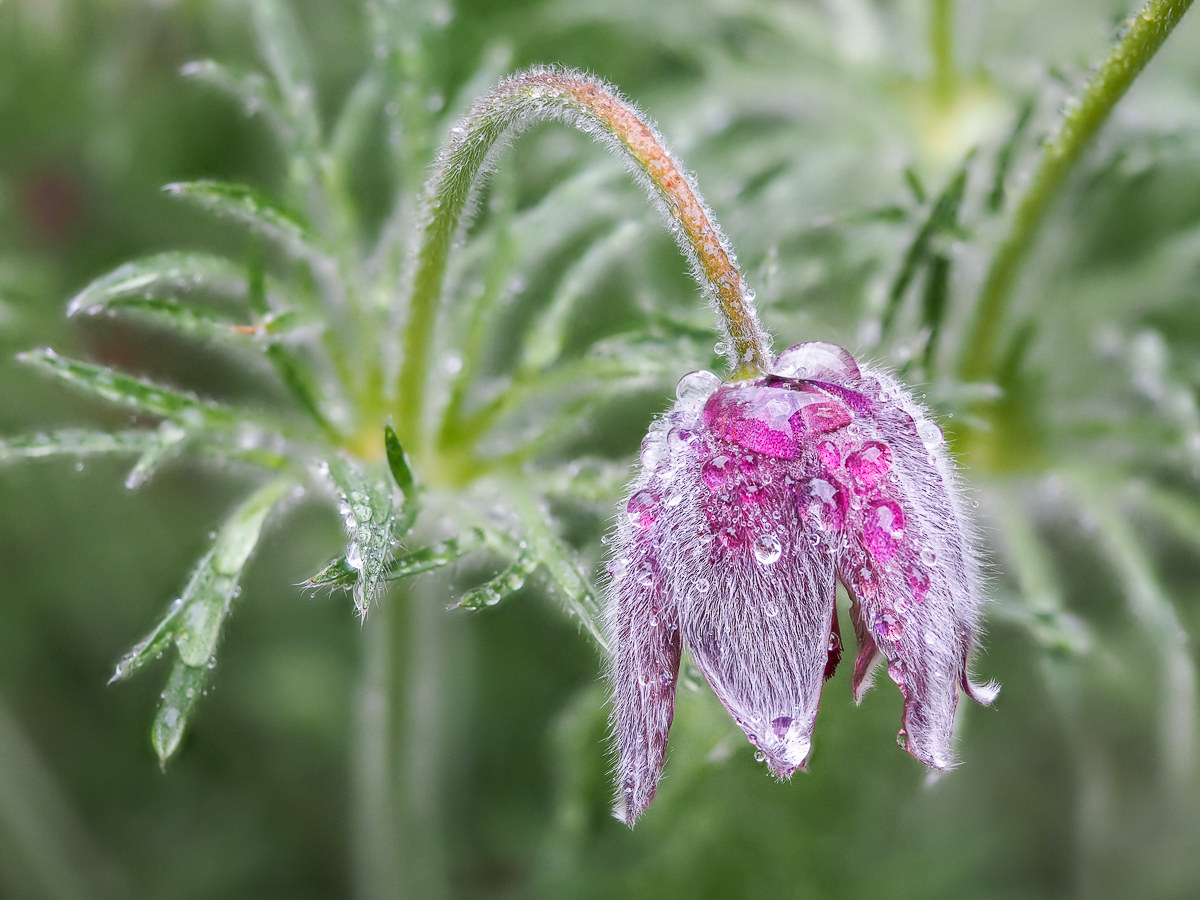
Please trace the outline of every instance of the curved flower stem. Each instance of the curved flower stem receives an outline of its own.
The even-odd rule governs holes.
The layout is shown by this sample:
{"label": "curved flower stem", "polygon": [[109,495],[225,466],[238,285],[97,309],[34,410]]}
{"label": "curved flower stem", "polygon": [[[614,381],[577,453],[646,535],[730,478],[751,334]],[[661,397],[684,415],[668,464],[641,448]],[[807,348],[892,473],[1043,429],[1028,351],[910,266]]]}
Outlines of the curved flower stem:
{"label": "curved flower stem", "polygon": [[624,159],[661,208],[693,270],[694,275],[722,320],[730,369],[741,378],[765,369],[769,359],[769,338],[760,325],[750,292],[737,266],[732,249],[697,190],[693,180],[665,146],[653,125],[609,85],[579,73],[561,69],[537,69],[509,78],[479,100],[462,124],[451,131],[451,142],[441,156],[430,185],[427,218],[419,250],[407,325],[403,340],[403,362],[397,387],[398,407],[397,427],[406,447],[420,449],[424,385],[448,255],[480,176],[508,138],[541,121],[562,121],[592,135]]}
{"label": "curved flower stem", "polygon": [[991,374],[1000,328],[1022,262],[1051,203],[1083,148],[1105,121],[1115,105],[1162,44],[1191,5],[1192,0],[1153,0],[1129,23],[1129,29],[1088,86],[1081,100],[1065,119],[1057,136],[1046,145],[1032,180],[1014,214],[1010,232],[999,248],[992,262],[977,305],[973,325],[961,356],[960,372],[965,380],[979,380]]}

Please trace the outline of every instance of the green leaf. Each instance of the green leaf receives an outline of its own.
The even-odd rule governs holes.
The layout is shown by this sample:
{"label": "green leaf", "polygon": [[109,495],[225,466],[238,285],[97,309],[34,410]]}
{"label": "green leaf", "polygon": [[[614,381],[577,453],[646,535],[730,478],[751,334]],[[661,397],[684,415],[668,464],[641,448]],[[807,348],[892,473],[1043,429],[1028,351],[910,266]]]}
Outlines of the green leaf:
{"label": "green leaf", "polygon": [[152,744],[163,766],[177,750],[197,701],[202,696],[209,673],[207,666],[195,667],[178,661],[172,670],[151,729]]}
{"label": "green leaf", "polygon": [[279,98],[262,74],[254,72],[237,72],[224,65],[212,60],[200,60],[187,63],[181,68],[181,75],[216,89],[238,101],[247,116],[262,115],[269,124],[271,128],[285,144],[291,141],[291,130],[280,107]]}
{"label": "green leaf", "polygon": [[242,569],[257,542],[265,519],[274,507],[294,486],[295,482],[287,478],[279,478],[259,489],[228,518],[218,533],[213,546],[195,567],[180,598],[174,601],[153,631],[120,660],[112,680],[124,680],[160,654],[173,641],[178,648],[183,662],[192,666],[206,666],[214,654],[222,623],[237,592]]}
{"label": "green leaf", "polygon": [[312,72],[307,50],[290,7],[276,0],[256,0],[252,7],[254,24],[260,49],[278,86],[287,115],[292,124],[315,131],[316,119]]}
{"label": "green leaf", "polygon": [[211,181],[169,183],[164,189],[169,194],[189,200],[204,209],[236,220],[279,246],[293,257],[307,261],[325,270],[331,265],[329,258],[319,247],[317,240],[300,221],[251,188],[242,185]]}
{"label": "green leaf", "polygon": [[226,429],[236,424],[239,419],[232,410],[214,403],[146,381],[129,376],[107,367],[73,360],[59,355],[51,349],[45,348],[19,354],[17,358],[63,380],[74,387],[112,403],[153,415],[176,420],[186,425],[220,429]]}
{"label": "green leaf", "polygon": [[156,431],[157,442],[146,448],[126,479],[125,485],[129,490],[139,487],[150,477],[158,465],[178,449],[189,436],[189,432],[169,420],[162,423]]}
{"label": "green leaf", "polygon": [[54,432],[0,439],[0,464],[36,459],[59,457],[83,458],[97,455],[118,454],[141,454],[158,445],[160,438],[155,430],[132,430],[114,433],[77,429],[66,429]]}
{"label": "green leaf", "polygon": [[583,256],[565,273],[548,305],[537,316],[526,337],[521,364],[522,369],[534,371],[541,370],[558,359],[565,343],[571,314],[579,299],[584,296],[629,253],[634,241],[642,232],[642,222],[634,220],[621,224],[609,234],[594,242]]}
{"label": "green leaf", "polygon": [[521,521],[528,545],[528,552],[544,566],[562,593],[561,601],[569,615],[578,619],[601,648],[606,651],[610,650],[602,625],[602,614],[587,579],[582,573],[574,554],[558,537],[550,521],[549,513],[540,502],[532,499],[532,484],[509,494]]}
{"label": "green leaf", "polygon": [[378,594],[388,568],[388,560],[394,536],[394,507],[391,487],[369,478],[347,459],[335,456],[325,464],[326,472],[338,493],[344,526],[350,539],[346,554],[348,564],[358,572],[354,587],[354,602],[359,615],[365,617],[371,603]]}
{"label": "green leaf", "polygon": [[201,291],[241,301],[247,297],[247,280],[244,268],[226,258],[207,254],[170,252],[153,256],[127,263],[91,282],[70,301],[67,308],[68,317],[83,313],[91,315],[99,314],[117,301],[136,299],[147,300],[193,293]]}
{"label": "green leaf", "polygon": [[[386,581],[397,580],[443,567],[457,560],[480,546],[483,539],[481,532],[476,528],[462,537],[448,539],[392,559],[384,577]],[[318,573],[305,582],[305,586],[318,587],[352,586],[358,580],[359,570],[351,567],[344,554],[332,561]]]}
{"label": "green leaf", "polygon": [[406,503],[410,501],[415,495],[415,480],[408,455],[404,450],[395,431],[392,426],[387,425],[384,430],[386,454],[390,471],[397,484],[404,494]]}
{"label": "green leaf", "polygon": [[935,201],[926,219],[918,230],[909,246],[900,269],[890,289],[882,321],[883,334],[887,334],[898,312],[907,289],[921,267],[927,264],[934,249],[935,238],[957,229],[959,213],[967,185],[968,170],[965,163]]}
{"label": "green leaf", "polygon": [[539,562],[532,554],[526,552],[519,555],[513,563],[502,572],[485,583],[465,593],[457,604],[457,608],[476,609],[493,606],[524,587],[527,578],[538,568]]}

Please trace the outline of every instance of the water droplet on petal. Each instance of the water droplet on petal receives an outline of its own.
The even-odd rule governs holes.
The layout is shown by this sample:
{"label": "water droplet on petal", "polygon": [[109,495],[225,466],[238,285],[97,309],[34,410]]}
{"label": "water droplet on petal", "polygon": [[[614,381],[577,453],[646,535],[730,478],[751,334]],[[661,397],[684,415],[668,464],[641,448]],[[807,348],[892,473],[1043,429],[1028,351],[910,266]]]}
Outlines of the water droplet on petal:
{"label": "water droplet on petal", "polygon": [[919,602],[923,600],[929,591],[930,585],[930,577],[924,570],[918,567],[914,567],[907,571],[907,580],[915,602]]}
{"label": "water droplet on petal", "polygon": [[637,577],[637,582],[640,586],[647,587],[651,585],[654,579],[653,571],[649,565],[644,565],[638,570]]}
{"label": "water droplet on petal", "polygon": [[731,474],[728,467],[729,458],[723,455],[712,458],[704,464],[701,470],[701,478],[712,492],[717,493],[721,491],[727,486]]}
{"label": "water droplet on petal", "polygon": [[800,379],[817,379],[828,377],[838,380],[858,380],[861,376],[858,366],[850,353],[840,346],[825,342],[806,342],[792,347],[780,354],[771,367],[772,372],[786,377]]}
{"label": "water droplet on petal", "polygon": [[935,565],[937,558],[936,553],[929,547],[927,546],[921,549],[920,556],[921,560],[925,565],[930,566]]}
{"label": "water droplet on petal", "polygon": [[867,493],[874,489],[891,468],[892,462],[892,452],[885,444],[875,441],[870,441],[849,456],[846,461],[846,467],[855,481],[856,489],[859,493]]}
{"label": "water droplet on petal", "polygon": [[924,419],[918,426],[918,434],[926,448],[931,449],[943,443],[944,439],[944,434],[938,423],[930,419]]}
{"label": "water droplet on petal", "polygon": [[760,564],[767,565],[773,564],[781,557],[782,547],[778,538],[772,534],[763,534],[756,539],[753,546],[754,555]]}
{"label": "water droplet on petal", "polygon": [[626,510],[629,520],[636,528],[648,528],[655,520],[655,514],[659,498],[656,494],[646,488],[638,491],[631,496],[626,505]]}
{"label": "water droplet on petal", "polygon": [[877,560],[884,562],[895,556],[905,533],[903,512],[897,503],[890,500],[878,500],[869,507],[864,516],[863,534],[868,548]]}
{"label": "water droplet on petal", "polygon": [[823,441],[818,448],[818,456],[823,467],[828,470],[834,470],[841,466],[842,462],[841,454],[835,443],[831,441]]}
{"label": "water droplet on petal", "polygon": [[876,622],[876,630],[881,637],[886,640],[898,640],[901,636],[903,632],[903,627],[899,620],[893,614],[885,612],[880,615]]}
{"label": "water droplet on petal", "polygon": [[720,378],[713,373],[703,370],[699,370],[684,375],[677,384],[676,391],[676,397],[682,404],[699,404],[705,401],[721,384]]}

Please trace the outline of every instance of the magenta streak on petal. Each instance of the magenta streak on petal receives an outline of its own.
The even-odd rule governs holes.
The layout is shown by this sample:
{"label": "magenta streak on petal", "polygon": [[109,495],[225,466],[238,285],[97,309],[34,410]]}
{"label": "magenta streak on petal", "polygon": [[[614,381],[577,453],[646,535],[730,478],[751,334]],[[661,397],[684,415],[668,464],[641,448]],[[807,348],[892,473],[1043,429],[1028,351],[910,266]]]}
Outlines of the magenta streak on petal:
{"label": "magenta streak on petal", "polygon": [[702,414],[702,420],[714,436],[750,450],[778,459],[796,460],[804,450],[800,439],[804,429],[795,428],[805,408],[820,402],[818,397],[784,389],[748,385],[722,388],[709,397]]}

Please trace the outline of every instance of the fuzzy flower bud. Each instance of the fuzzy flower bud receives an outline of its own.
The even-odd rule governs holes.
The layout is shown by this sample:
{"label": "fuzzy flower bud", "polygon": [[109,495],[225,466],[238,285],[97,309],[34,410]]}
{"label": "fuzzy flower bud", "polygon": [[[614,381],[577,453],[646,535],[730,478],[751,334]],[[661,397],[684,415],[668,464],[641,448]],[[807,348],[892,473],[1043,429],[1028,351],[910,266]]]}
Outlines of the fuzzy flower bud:
{"label": "fuzzy flower bud", "polygon": [[832,675],[843,650],[834,599],[837,578],[848,588],[858,652],[852,683],[856,701],[870,685],[874,665],[882,658],[905,699],[900,742],[913,756],[936,770],[952,767],[951,731],[960,686],[981,703],[990,703],[998,688],[971,684],[967,666],[980,612],[981,594],[971,528],[941,430],[904,388],[884,372],[861,370],[848,352],[831,344],[806,342],[777,356],[766,376],[729,384],[704,371],[682,378],[673,410],[654,424],[643,444],[641,468],[618,524],[608,586],[608,616],[614,651],[610,676],[617,752],[618,816],[630,825],[651,803],[664,763],[683,646],[775,777],[788,778],[808,760],[822,684]]}

